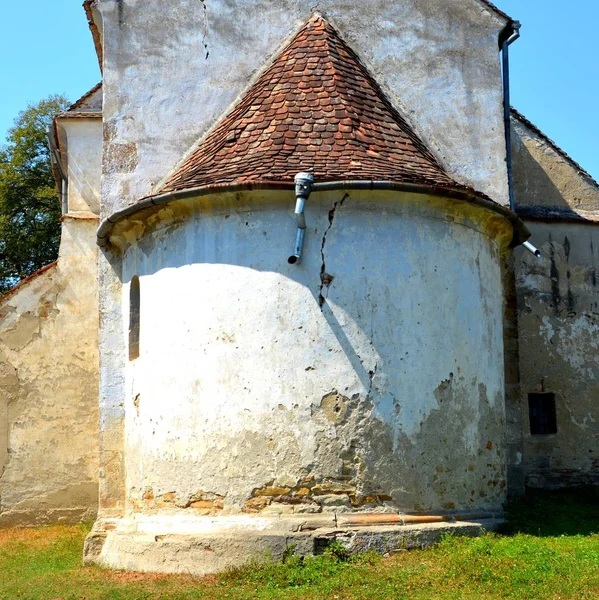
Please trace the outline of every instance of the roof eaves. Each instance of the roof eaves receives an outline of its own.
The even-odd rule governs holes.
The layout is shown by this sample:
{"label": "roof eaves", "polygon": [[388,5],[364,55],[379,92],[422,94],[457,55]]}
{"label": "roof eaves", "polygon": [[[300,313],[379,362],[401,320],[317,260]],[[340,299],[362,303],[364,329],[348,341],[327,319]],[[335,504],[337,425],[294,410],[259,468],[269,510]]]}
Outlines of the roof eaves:
{"label": "roof eaves", "polygon": [[98,111],[92,111],[70,112],[67,111],[56,115],[55,119],[101,119],[103,116],[102,112]]}
{"label": "roof eaves", "polygon": [[[519,245],[530,237],[530,232],[517,214],[482,194],[462,185],[448,186],[433,186],[421,184],[407,184],[390,181],[346,180],[318,182],[313,184],[312,191],[350,190],[383,190],[422,194],[430,194],[470,203],[495,212],[508,220],[514,228],[514,236],[511,246]],[[218,184],[148,196],[104,219],[97,230],[97,246],[104,247],[109,245],[112,232],[115,225],[142,211],[156,207],[163,207],[180,200],[214,194],[258,190],[286,190],[292,193],[294,186],[292,182],[271,181],[252,181],[229,184]]]}
{"label": "roof eaves", "polygon": [[103,70],[103,52],[100,33],[96,24],[95,24],[92,11],[94,0],[85,0],[82,7],[84,8],[93,40],[98,60],[100,71],[102,74]]}
{"label": "roof eaves", "polygon": [[596,212],[586,211],[579,211],[577,212],[570,208],[533,206],[516,206],[516,213],[521,219],[543,221],[551,221],[574,222],[593,224],[599,223],[599,216]]}
{"label": "roof eaves", "polygon": [[511,107],[512,116],[529,128],[546,142],[556,152],[574,168],[579,174],[588,179],[591,184],[598,188],[599,188],[599,183],[578,163],[573,159],[561,148],[535,125],[516,109]]}

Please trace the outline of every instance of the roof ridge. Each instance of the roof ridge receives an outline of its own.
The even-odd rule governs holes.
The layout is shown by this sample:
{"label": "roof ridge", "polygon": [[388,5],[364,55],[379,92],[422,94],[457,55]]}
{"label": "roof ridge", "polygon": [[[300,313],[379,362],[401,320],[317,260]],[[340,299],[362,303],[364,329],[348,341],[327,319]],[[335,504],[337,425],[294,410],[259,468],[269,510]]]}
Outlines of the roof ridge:
{"label": "roof ridge", "polygon": [[203,139],[154,195],[234,182],[291,181],[296,172],[313,168],[315,177],[321,181],[356,180],[380,180],[473,190],[454,181],[392,103],[365,64],[334,27],[321,15],[315,12],[224,118]]}
{"label": "roof ridge", "polygon": [[579,174],[587,178],[595,187],[599,188],[599,182],[575,160],[537,126],[515,108],[511,105],[511,113],[518,119],[542,138],[573,167],[579,172]]}

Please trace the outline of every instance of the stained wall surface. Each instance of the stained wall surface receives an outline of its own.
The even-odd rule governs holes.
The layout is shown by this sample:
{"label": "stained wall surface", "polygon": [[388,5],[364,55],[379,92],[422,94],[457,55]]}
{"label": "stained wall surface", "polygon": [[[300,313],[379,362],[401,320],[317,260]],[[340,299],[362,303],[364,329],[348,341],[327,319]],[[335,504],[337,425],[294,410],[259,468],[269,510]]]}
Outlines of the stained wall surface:
{"label": "stained wall surface", "polygon": [[128,362],[125,441],[127,503],[131,512],[189,507],[194,514],[264,511],[268,514],[381,508],[420,511],[500,510],[505,497],[505,421],[503,395],[502,294],[498,247],[481,224],[434,211],[422,197],[401,199],[356,192],[321,193],[310,196],[305,254],[299,266],[286,263],[296,235],[292,193],[285,204],[273,192],[229,197],[223,209],[207,210],[145,236],[125,253],[123,303],[128,314],[130,278],[140,276],[140,357]]}
{"label": "stained wall surface", "polygon": [[[522,464],[526,485],[534,487],[556,487],[599,483],[599,263],[599,206],[599,186],[557,147],[531,126],[519,119],[514,119],[514,169],[517,206],[532,233],[531,241],[542,251],[541,260],[520,249],[516,252],[515,274],[518,303],[519,357],[522,417]],[[554,393],[558,433],[544,435],[531,434],[527,397],[532,393]]]}
{"label": "stained wall surface", "polygon": [[[534,487],[551,487],[599,483],[599,228],[596,224],[552,223],[529,223],[534,239],[543,254],[541,261],[525,254],[520,257],[517,274],[519,305],[520,364],[523,399],[523,442],[526,483]],[[555,393],[557,424],[557,433],[550,435],[531,435],[527,403],[528,394],[537,392]]]}

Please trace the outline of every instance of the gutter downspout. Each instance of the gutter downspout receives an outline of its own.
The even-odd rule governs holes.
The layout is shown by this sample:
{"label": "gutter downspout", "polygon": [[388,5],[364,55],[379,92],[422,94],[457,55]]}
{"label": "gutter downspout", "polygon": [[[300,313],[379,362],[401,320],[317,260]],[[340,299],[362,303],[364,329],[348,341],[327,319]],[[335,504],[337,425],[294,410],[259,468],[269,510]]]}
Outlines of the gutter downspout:
{"label": "gutter downspout", "polygon": [[509,52],[509,46],[521,36],[519,31],[521,26],[519,22],[512,22],[508,34],[511,30],[511,35],[507,35],[501,43],[502,57],[503,100],[504,110],[504,122],[506,146],[506,160],[508,179],[509,200],[510,210],[515,211],[514,185],[513,181],[512,158],[511,135],[511,122],[510,81]]}
{"label": "gutter downspout", "polygon": [[[500,45],[502,53],[503,104],[504,106],[504,123],[506,147],[506,161],[508,180],[509,204],[511,212],[516,212],[515,205],[515,197],[513,175],[513,169],[511,127],[510,77],[509,58],[509,46],[520,37],[520,29],[521,25],[518,21],[514,21],[503,31],[505,32],[500,39]],[[540,251],[530,242],[527,241],[522,243],[524,247],[538,258],[542,257]]]}
{"label": "gutter downspout", "polygon": [[306,228],[305,213],[305,204],[311,192],[314,181],[314,177],[310,173],[300,172],[294,178],[295,183],[296,203],[295,213],[297,218],[297,231],[294,252],[288,259],[288,264],[300,264],[302,255]]}

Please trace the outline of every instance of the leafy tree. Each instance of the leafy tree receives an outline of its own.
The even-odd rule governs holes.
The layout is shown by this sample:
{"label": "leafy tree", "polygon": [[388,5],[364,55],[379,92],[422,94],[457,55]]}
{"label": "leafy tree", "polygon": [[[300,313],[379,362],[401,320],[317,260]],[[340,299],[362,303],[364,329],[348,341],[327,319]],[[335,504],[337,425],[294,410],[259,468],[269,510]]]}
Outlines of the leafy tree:
{"label": "leafy tree", "polygon": [[53,95],[21,112],[8,132],[5,145],[0,148],[0,294],[8,290],[20,280],[57,258],[60,235],[60,202],[51,168],[50,153],[47,145],[46,134],[54,116],[68,107],[68,100],[63,96]]}

